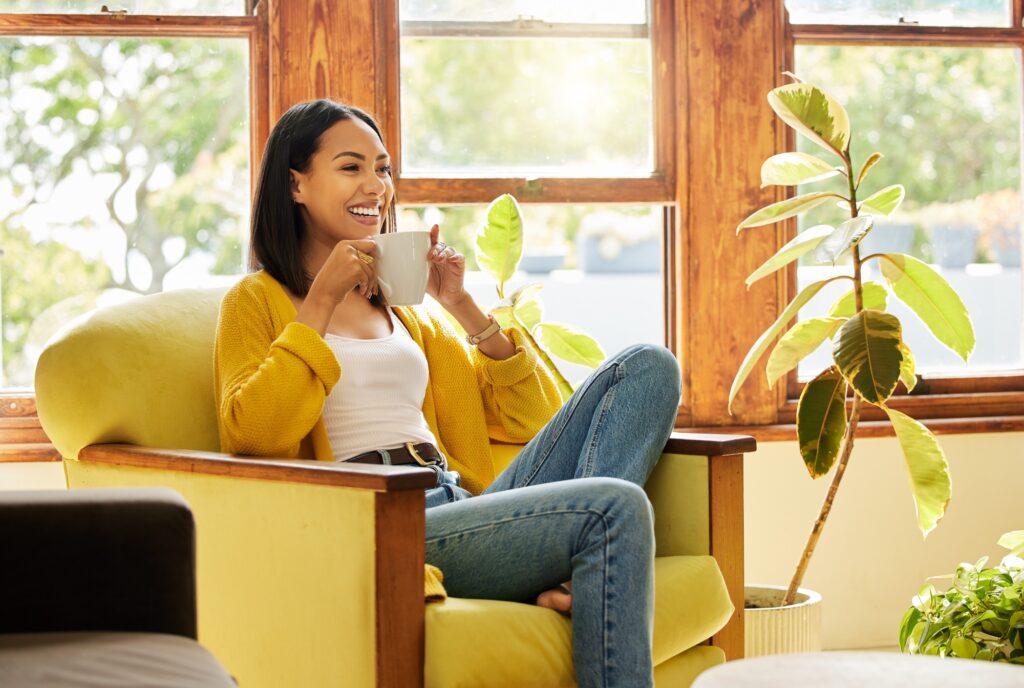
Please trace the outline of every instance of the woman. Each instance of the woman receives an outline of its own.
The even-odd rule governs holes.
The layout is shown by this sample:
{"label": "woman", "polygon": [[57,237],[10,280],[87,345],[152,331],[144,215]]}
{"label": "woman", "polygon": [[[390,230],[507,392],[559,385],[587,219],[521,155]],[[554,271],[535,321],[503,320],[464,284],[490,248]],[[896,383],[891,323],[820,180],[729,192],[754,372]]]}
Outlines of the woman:
{"label": "woman", "polygon": [[[445,320],[423,307],[387,307],[377,290],[374,235],[395,230],[395,200],[389,158],[377,123],[361,110],[324,100],[295,105],[276,124],[264,154],[252,220],[254,271],[233,287],[222,302],[216,345],[217,400],[223,451],[243,454],[378,463],[421,463],[436,471],[438,484],[427,492],[426,560],[444,572],[444,588],[428,566],[427,594],[535,602],[572,616],[576,677],[580,686],[652,686],[651,639],[653,620],[653,529],[650,505],[642,488],[670,434],[679,397],[679,369],[673,356],[661,346],[634,345],[608,360],[583,383],[563,407],[551,375],[516,331],[502,331],[464,289],[464,257],[440,241],[436,224],[431,230],[429,294],[475,337],[467,347]],[[528,443],[506,470],[494,477],[488,440]]]}

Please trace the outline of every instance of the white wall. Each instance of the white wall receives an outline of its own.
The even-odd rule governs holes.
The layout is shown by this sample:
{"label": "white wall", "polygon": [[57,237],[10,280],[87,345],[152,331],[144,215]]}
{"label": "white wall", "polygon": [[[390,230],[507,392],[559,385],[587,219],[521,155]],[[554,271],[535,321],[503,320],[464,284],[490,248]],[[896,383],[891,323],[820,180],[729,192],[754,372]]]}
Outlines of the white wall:
{"label": "white wall", "polygon": [[[899,623],[911,599],[928,576],[952,573],[958,563],[989,555],[996,562],[1005,552],[994,543],[1003,532],[1024,528],[1024,433],[939,435],[950,466],[953,490],[946,516],[924,541],[919,533],[902,452],[895,438],[859,439],[803,584],[823,594],[823,642],[826,649],[896,646]],[[833,474],[812,481],[803,465],[795,442],[762,442],[745,460],[745,503],[746,582],[751,583],[788,584]]]}
{"label": "white wall", "polygon": [[62,462],[13,462],[11,463],[0,463],[0,490],[24,490],[65,489],[66,485]]}

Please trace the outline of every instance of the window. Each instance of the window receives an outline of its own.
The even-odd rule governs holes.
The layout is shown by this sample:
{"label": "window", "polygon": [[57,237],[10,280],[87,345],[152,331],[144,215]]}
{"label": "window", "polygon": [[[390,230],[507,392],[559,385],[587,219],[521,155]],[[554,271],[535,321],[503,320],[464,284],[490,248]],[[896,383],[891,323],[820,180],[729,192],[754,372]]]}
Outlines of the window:
{"label": "window", "polygon": [[[399,228],[441,225],[442,237],[468,257],[467,287],[484,310],[497,300],[491,279],[474,268],[472,237],[484,219],[486,204],[504,192],[519,199],[524,217],[524,257],[512,286],[538,281],[544,285],[545,318],[577,326],[594,336],[609,355],[638,340],[666,344],[666,217],[666,206],[674,199],[670,77],[653,69],[671,50],[669,31],[654,31],[654,18],[672,3],[613,0],[556,3],[521,0],[499,3],[403,0],[398,3],[400,69],[390,89],[388,111],[399,113],[398,122],[390,121],[389,143],[398,163]],[[566,376],[579,383],[589,370],[567,365]]]}
{"label": "window", "polygon": [[[4,11],[67,12],[60,36],[45,36],[46,19],[27,14],[2,14],[4,35],[0,36],[0,101],[7,104],[0,114],[0,167],[10,172],[0,179],[3,388],[31,388],[36,360],[48,338],[69,320],[99,305],[167,289],[218,284],[244,271],[250,191],[250,144],[252,125],[250,43],[259,38],[257,18],[249,16],[215,28],[203,17],[178,18],[174,37],[152,35],[152,17],[132,17],[132,28],[120,26],[127,20],[92,14],[89,3],[67,2],[2,2]],[[179,13],[196,12],[197,2],[129,2],[136,11]],[[204,11],[243,14],[244,2],[201,3]],[[109,26],[118,26],[117,36],[101,36]]]}
{"label": "window", "polygon": [[[919,417],[1000,415],[1020,412],[1024,387],[1024,284],[1021,279],[1022,234],[1021,179],[1022,81],[1021,52],[1024,34],[1019,28],[980,28],[1020,26],[1021,7],[1006,0],[891,2],[844,2],[821,0],[788,0],[792,70],[801,78],[824,87],[848,108],[853,132],[851,153],[856,165],[877,149],[885,155],[873,173],[871,189],[898,182],[907,188],[906,200],[896,214],[878,221],[865,245],[869,252],[892,251],[908,253],[935,266],[962,296],[971,314],[978,342],[968,364],[941,346],[910,311],[890,296],[889,309],[901,319],[906,340],[913,350],[922,381],[911,397],[894,398],[893,405],[913,408]],[[824,347],[801,363],[799,374],[791,377],[783,418],[791,417],[801,384],[822,369],[831,355]],[[799,314],[801,318],[822,316],[844,288],[834,293],[822,293]],[[816,279],[817,266],[802,263],[797,269],[797,289]],[[816,209],[800,220],[800,229],[829,220],[827,210]],[[879,277],[871,262],[866,281]]]}

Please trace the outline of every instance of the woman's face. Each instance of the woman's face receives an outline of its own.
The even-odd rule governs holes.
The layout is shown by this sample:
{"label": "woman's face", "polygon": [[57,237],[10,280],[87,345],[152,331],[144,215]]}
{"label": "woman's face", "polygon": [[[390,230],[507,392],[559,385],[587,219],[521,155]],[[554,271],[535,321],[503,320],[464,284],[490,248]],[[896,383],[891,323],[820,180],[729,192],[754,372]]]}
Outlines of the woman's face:
{"label": "woman's face", "polygon": [[379,233],[394,196],[394,190],[388,153],[374,131],[358,118],[338,121],[321,135],[318,151],[313,155],[306,173],[291,170],[293,200],[300,206],[308,238],[333,245],[340,240],[360,239]]}

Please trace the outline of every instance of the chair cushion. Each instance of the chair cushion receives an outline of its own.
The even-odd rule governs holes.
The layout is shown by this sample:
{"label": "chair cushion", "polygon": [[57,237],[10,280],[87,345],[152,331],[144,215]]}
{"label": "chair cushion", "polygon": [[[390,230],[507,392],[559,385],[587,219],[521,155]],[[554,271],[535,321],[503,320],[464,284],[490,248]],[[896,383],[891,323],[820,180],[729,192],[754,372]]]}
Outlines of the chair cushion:
{"label": "chair cushion", "polygon": [[[426,685],[449,688],[455,686],[575,686],[572,657],[570,620],[554,611],[528,604],[474,599],[450,598],[444,602],[426,605]],[[655,608],[653,660],[657,666],[711,636],[727,622],[733,610],[722,576],[715,561],[709,556],[658,557],[655,561]],[[465,652],[467,642],[472,644],[473,652]]]}
{"label": "chair cushion", "polygon": [[[225,288],[174,291],[146,296],[96,311],[66,328],[49,342],[37,366],[35,382],[38,415],[48,437],[64,457],[77,458],[79,450],[89,444],[122,442],[143,446],[219,451],[219,437],[213,387],[213,349],[220,302],[226,289]],[[81,366],[82,359],[90,361],[88,366]]]}
{"label": "chair cushion", "polygon": [[235,683],[209,652],[194,641],[176,635],[144,633],[77,632],[64,633],[0,634],[0,684],[6,688],[22,688],[41,686],[49,688],[112,688],[145,686],[151,688],[235,688]]}

